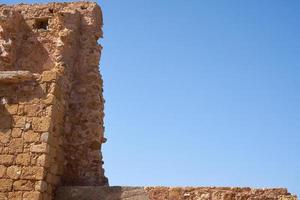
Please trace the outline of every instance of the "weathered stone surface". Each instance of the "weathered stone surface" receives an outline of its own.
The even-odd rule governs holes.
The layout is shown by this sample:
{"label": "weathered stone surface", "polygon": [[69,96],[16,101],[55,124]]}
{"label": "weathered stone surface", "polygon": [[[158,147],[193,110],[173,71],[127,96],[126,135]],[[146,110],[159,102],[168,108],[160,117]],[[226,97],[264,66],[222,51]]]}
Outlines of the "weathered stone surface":
{"label": "weathered stone surface", "polygon": [[41,143],[43,144],[33,145],[31,146],[30,149],[31,152],[40,153],[49,153],[49,145],[46,143]]}
{"label": "weathered stone surface", "polygon": [[[78,2],[74,3],[22,4],[12,6],[0,5],[0,199],[19,200],[53,200],[57,186],[108,186],[108,181],[104,174],[101,147],[106,141],[103,122],[104,112],[103,83],[98,66],[102,47],[98,44],[98,40],[102,35],[102,16],[100,7],[96,4],[91,2]],[[148,200],[160,199],[181,200],[227,200],[231,199],[242,200],[295,200],[283,189],[265,190],[258,190],[230,188],[172,188],[88,187],[63,187],[58,190],[58,199],[67,199]]]}
{"label": "weathered stone surface", "polygon": [[56,200],[74,200],[72,199],[81,200],[89,199],[114,200],[242,200],[240,199],[251,200],[253,199],[258,200],[296,200],[296,197],[289,194],[286,189],[259,189],[243,188],[209,187],[172,187],[174,188],[166,187],[76,187],[62,187],[57,190]]}
{"label": "weathered stone surface", "polygon": [[33,185],[34,185],[32,181],[24,180],[17,180],[19,181],[15,181],[13,184],[13,189],[17,191],[31,191],[35,188],[34,187]]}
{"label": "weathered stone surface", "polygon": [[21,178],[25,180],[42,180],[44,177],[45,171],[43,167],[24,167],[22,170]]}
{"label": "weathered stone surface", "polygon": [[18,154],[16,158],[16,164],[19,165],[28,166],[30,164],[31,158],[30,153],[21,153],[23,154]]}
{"label": "weathered stone surface", "polygon": [[11,191],[13,182],[11,179],[0,179],[0,192],[6,192]]}
{"label": "weathered stone surface", "polygon": [[12,155],[0,155],[0,164],[7,165],[11,165],[13,162],[14,156]]}
{"label": "weathered stone surface", "polygon": [[15,166],[12,166],[8,167],[6,172],[7,176],[11,179],[18,179],[20,177],[22,169],[19,167]]}
{"label": "weathered stone surface", "polygon": [[34,80],[34,79],[38,78],[38,76],[37,74],[33,74],[29,71],[0,71],[0,83],[21,83],[19,82]]}

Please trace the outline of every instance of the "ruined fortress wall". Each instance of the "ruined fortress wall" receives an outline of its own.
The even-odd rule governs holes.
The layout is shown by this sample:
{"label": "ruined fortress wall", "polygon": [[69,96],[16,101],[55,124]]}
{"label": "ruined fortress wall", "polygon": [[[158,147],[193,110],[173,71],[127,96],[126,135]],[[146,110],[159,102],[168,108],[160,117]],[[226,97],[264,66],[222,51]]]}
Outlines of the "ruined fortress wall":
{"label": "ruined fortress wall", "polygon": [[102,158],[100,151],[104,139],[103,113],[102,80],[98,69],[101,47],[96,41],[101,37],[102,17],[100,8],[94,3],[82,2],[78,3],[55,3],[44,5],[30,5],[0,6],[0,199],[25,199],[29,200],[42,199],[52,199],[55,189],[59,186],[101,186],[109,184],[104,174]]}

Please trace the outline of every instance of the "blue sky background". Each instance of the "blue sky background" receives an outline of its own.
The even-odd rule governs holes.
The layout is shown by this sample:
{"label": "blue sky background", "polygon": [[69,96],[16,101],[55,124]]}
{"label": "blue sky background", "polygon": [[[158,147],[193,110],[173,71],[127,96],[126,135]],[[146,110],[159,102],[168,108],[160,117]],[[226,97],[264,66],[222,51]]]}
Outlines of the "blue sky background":
{"label": "blue sky background", "polygon": [[[240,186],[263,187],[287,187],[293,193],[300,195],[300,28],[300,0],[251,0],[246,1],[232,0],[211,0],[207,1],[195,0],[104,0],[99,2],[103,9],[105,38],[101,42],[104,47],[101,63],[101,68],[105,83],[106,113],[106,136],[109,140],[104,146],[104,154],[106,173],[110,180],[110,185],[160,185],[183,186]],[[20,1],[4,0],[0,3],[15,3]],[[22,2],[47,2],[35,0]]]}

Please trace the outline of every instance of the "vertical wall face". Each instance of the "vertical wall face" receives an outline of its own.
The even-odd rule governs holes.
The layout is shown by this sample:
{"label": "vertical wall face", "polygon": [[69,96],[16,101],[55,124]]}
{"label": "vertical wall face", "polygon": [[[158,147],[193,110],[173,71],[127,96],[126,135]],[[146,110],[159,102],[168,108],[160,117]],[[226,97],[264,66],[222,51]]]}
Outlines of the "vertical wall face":
{"label": "vertical wall face", "polygon": [[0,199],[53,199],[53,192],[57,186],[62,185],[68,186],[107,185],[107,179],[104,175],[102,164],[101,146],[104,141],[103,110],[102,81],[98,68],[101,48],[96,42],[102,35],[101,29],[102,23],[101,10],[95,3],[65,3],[61,4],[5,6],[0,7]]}

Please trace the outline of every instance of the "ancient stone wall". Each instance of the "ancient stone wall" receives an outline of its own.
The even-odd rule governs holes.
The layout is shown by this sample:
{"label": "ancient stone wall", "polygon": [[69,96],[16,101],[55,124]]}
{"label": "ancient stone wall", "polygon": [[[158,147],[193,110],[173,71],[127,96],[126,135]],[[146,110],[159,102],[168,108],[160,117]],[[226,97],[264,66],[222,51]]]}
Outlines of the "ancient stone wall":
{"label": "ancient stone wall", "polygon": [[214,187],[206,188],[132,187],[108,187],[108,181],[104,174],[101,147],[104,142],[103,110],[102,81],[98,65],[101,53],[101,47],[97,42],[102,35],[102,17],[100,8],[95,3],[80,2],[76,3],[53,3],[42,5],[30,5],[22,4],[14,6],[0,5],[0,200],[76,200],[122,200],[259,200],[296,200],[296,198],[285,189],[218,188]]}
{"label": "ancient stone wall", "polygon": [[108,181],[104,174],[102,158],[100,151],[104,139],[103,113],[102,80],[98,69],[101,47],[96,41],[101,37],[102,18],[100,8],[94,3],[80,2],[82,3],[55,3],[44,5],[33,5],[1,6],[0,11],[0,199],[23,199],[30,200],[41,199],[45,200],[53,198],[55,189],[59,186],[79,185],[84,186],[107,185]]}

